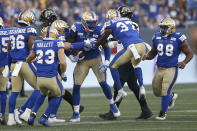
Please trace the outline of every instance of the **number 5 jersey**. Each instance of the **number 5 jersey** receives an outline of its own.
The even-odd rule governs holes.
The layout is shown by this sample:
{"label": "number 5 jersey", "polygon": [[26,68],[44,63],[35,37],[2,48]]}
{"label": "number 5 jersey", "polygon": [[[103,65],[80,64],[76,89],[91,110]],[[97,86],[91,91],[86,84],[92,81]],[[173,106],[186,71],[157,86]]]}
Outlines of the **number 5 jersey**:
{"label": "number 5 jersey", "polygon": [[154,48],[157,49],[157,55],[158,53],[157,62],[157,66],[160,67],[177,67],[178,61],[178,57],[181,52],[181,44],[185,42],[186,38],[187,39],[185,35],[181,33],[174,33],[170,35],[167,37],[162,37],[161,33],[156,33],[155,35],[154,33],[152,40]]}

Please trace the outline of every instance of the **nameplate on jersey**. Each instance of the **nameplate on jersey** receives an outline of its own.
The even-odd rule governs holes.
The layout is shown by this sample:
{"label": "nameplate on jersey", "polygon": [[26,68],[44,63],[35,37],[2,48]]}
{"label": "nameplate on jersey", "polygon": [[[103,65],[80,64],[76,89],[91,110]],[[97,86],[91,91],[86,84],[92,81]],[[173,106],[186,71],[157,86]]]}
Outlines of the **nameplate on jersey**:
{"label": "nameplate on jersey", "polygon": [[160,37],[156,37],[157,40],[158,38],[158,40],[162,38]]}

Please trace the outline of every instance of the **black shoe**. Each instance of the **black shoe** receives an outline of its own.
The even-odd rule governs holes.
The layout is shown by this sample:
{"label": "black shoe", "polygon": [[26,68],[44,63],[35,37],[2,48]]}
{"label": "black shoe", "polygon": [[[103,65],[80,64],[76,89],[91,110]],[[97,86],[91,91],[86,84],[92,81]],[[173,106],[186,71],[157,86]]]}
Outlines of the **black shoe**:
{"label": "black shoe", "polygon": [[84,106],[82,105],[80,105],[79,113],[81,114],[84,110]]}
{"label": "black shoe", "polygon": [[29,97],[25,94],[20,94],[20,97]]}
{"label": "black shoe", "polygon": [[143,119],[148,119],[152,117],[153,116],[152,112],[148,112],[144,113],[142,112],[139,116],[134,119],[138,120]]}
{"label": "black shoe", "polygon": [[7,123],[5,117],[6,116],[0,116],[0,124],[3,125],[7,125]]}
{"label": "black shoe", "polygon": [[112,112],[111,111],[107,112],[109,113],[99,114],[99,117],[105,120],[117,120],[116,116],[115,118]]}

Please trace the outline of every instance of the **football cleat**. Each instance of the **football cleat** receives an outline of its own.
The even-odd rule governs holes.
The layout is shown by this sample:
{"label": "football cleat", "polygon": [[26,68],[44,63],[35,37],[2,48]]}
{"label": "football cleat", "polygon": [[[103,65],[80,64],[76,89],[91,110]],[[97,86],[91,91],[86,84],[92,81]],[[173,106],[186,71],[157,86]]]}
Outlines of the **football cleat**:
{"label": "football cleat", "polygon": [[116,105],[117,104],[110,104],[110,108],[114,116],[115,117],[119,117],[120,116],[120,112]]}
{"label": "football cleat", "polygon": [[2,125],[6,125],[7,123],[6,124],[6,120],[5,116],[0,113],[0,124]]}
{"label": "football cleat", "polygon": [[148,119],[152,117],[153,116],[152,112],[143,113],[143,111],[139,116],[134,119],[138,120],[143,119]]}
{"label": "football cleat", "polygon": [[14,114],[12,113],[11,112],[8,116],[8,120],[7,125],[10,126],[17,125],[17,124],[14,118]]}
{"label": "football cleat", "polygon": [[28,124],[33,126],[34,125],[34,121],[36,117],[36,114],[33,112],[32,112],[29,117],[27,122]]}
{"label": "football cleat", "polygon": [[30,117],[31,111],[31,109],[27,108],[26,108],[24,112],[19,116],[19,118],[25,121],[26,122],[27,122],[29,117]]}
{"label": "football cleat", "polygon": [[117,117],[114,117],[114,116],[111,110],[108,112],[103,114],[99,114],[99,117],[105,120],[117,120]]}
{"label": "football cleat", "polygon": [[38,122],[44,126],[49,126],[49,124],[47,118],[46,118],[42,116],[42,117],[39,118]]}
{"label": "football cleat", "polygon": [[20,124],[18,125],[22,124],[22,122],[19,118],[20,113],[17,108],[16,110],[15,108],[14,113],[14,118],[17,124]]}
{"label": "football cleat", "polygon": [[172,93],[173,97],[172,95],[172,99],[169,105],[168,104],[168,109],[173,109],[175,105],[176,99],[178,98],[178,94],[176,93]]}
{"label": "football cleat", "polygon": [[58,123],[64,123],[66,121],[64,119],[60,119],[55,116],[54,117],[50,117],[48,118],[48,122],[49,124]]}
{"label": "football cleat", "polygon": [[117,96],[115,100],[115,102],[119,102],[122,98],[127,96],[127,93],[123,90],[119,90]]}
{"label": "football cleat", "polygon": [[71,120],[70,118],[70,122],[80,122],[80,114],[76,112],[74,112],[72,118]]}
{"label": "football cleat", "polygon": [[159,115],[155,118],[158,120],[165,120],[167,115],[166,112],[160,111]]}
{"label": "football cleat", "polygon": [[84,110],[85,107],[82,105],[80,105],[79,111],[80,115]]}

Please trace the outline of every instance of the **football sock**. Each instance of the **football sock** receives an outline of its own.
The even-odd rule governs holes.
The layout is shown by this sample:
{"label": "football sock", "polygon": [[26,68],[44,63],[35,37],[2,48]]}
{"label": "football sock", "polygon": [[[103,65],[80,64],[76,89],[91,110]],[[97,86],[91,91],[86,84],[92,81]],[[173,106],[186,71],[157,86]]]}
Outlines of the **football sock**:
{"label": "football sock", "polygon": [[19,95],[19,92],[11,92],[11,94],[9,98],[9,113],[14,113],[14,108],[15,110],[17,96]]}
{"label": "football sock", "polygon": [[163,112],[167,112],[168,106],[172,98],[172,95],[170,94],[165,95],[167,96],[162,96],[161,103],[161,108]]}
{"label": "football sock", "polygon": [[[62,95],[61,97],[57,97],[58,101],[56,106],[51,110],[50,115],[52,116],[56,116],[58,110],[60,106],[62,99]],[[48,109],[48,108],[47,107],[47,109]]]}
{"label": "football sock", "polygon": [[82,85],[74,85],[73,92],[73,105],[80,105],[80,86]]}
{"label": "football sock", "polygon": [[68,102],[72,107],[73,110],[73,97],[71,93],[69,91],[65,90],[65,92],[63,96],[62,96],[64,100]]}
{"label": "football sock", "polygon": [[111,69],[110,72],[111,70],[112,78],[113,78],[116,90],[118,90],[122,89],[121,82],[120,83],[120,78],[119,74],[118,69]]}
{"label": "football sock", "polygon": [[112,99],[112,95],[110,86],[104,81],[105,82],[101,82],[99,83],[102,88],[103,91],[107,99],[111,100]]}
{"label": "football sock", "polygon": [[34,90],[32,94],[28,99],[24,105],[20,107],[22,108],[19,108],[23,111],[25,111],[26,108],[32,109],[35,104],[37,98],[40,94],[40,90]]}
{"label": "football sock", "polygon": [[45,95],[40,94],[37,99],[34,107],[32,112],[38,113],[36,112],[38,111],[40,107],[43,103],[46,97]]}
{"label": "football sock", "polygon": [[74,112],[79,113],[80,105],[74,105]]}
{"label": "football sock", "polygon": [[141,67],[138,67],[134,68],[138,82],[140,87],[143,86],[143,78],[142,71]]}
{"label": "football sock", "polygon": [[[113,100],[115,100],[117,96],[118,92],[117,90],[114,90],[114,93]],[[118,102],[116,102],[117,107],[119,108],[120,104],[122,100],[121,98]]]}
{"label": "football sock", "polygon": [[60,97],[52,97],[51,100],[50,100],[47,108],[49,109],[47,110],[46,110],[44,114],[47,116],[48,116],[53,112],[57,110],[58,110],[59,106]]}
{"label": "football sock", "polygon": [[0,91],[0,95],[1,97],[0,101],[1,105],[1,113],[3,117],[5,115],[6,103],[7,96],[6,95],[6,91]]}

